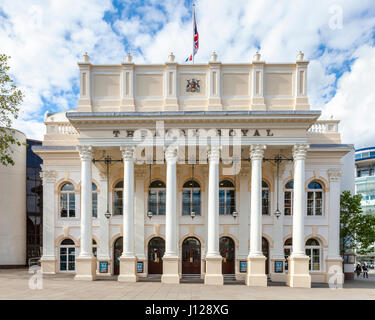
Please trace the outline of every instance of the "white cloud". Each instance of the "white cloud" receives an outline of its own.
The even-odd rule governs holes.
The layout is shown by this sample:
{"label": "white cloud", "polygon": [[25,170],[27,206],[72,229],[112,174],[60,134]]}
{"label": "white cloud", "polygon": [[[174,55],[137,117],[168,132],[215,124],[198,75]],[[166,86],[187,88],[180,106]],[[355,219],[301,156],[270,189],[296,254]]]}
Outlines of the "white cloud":
{"label": "white cloud", "polygon": [[336,94],[331,101],[327,103],[323,116],[328,117],[332,115],[341,120],[340,129],[343,132],[342,139],[344,143],[355,143],[356,147],[375,146],[374,128],[375,118],[374,108],[375,104],[375,92],[374,88],[375,78],[375,48],[365,45],[358,49],[355,54],[358,58],[354,63],[350,72],[346,72],[339,80]]}
{"label": "white cloud", "polygon": [[[72,91],[73,85],[77,85],[78,69],[76,63],[86,50],[94,63],[121,62],[129,49],[134,55],[136,63],[163,63],[171,50],[175,53],[177,61],[182,63],[191,52],[192,32],[191,13],[182,0],[166,0],[162,2],[156,0],[126,1],[122,12],[117,12],[110,0],[74,0],[34,1],[30,3],[19,0],[3,0],[0,9],[8,18],[0,18],[0,51],[12,56],[11,67],[18,84],[25,89],[27,95],[22,108],[20,120],[40,119],[45,110],[44,100],[50,105],[56,104],[54,111],[73,108],[77,98]],[[310,61],[308,81],[310,102],[313,108],[322,109],[325,114],[335,111],[335,117],[349,117],[339,109],[339,97],[346,94],[345,79],[355,76],[355,67],[363,59],[371,59],[365,53],[356,49],[370,50],[375,26],[375,8],[372,0],[355,1],[347,0],[318,0],[314,1],[266,0],[262,1],[236,0],[235,6],[232,1],[202,0],[196,2],[197,23],[200,36],[200,48],[195,62],[206,62],[214,49],[222,62],[239,62],[250,61],[258,45],[265,62],[285,62],[294,61],[298,51],[302,50]],[[359,103],[371,88],[363,82],[360,96],[355,95],[360,91],[351,92],[355,111],[362,107]],[[347,72],[338,83],[334,71],[340,70],[355,56],[359,56],[351,71]],[[375,134],[371,127],[370,118],[357,111],[356,116],[362,124],[359,129],[368,126],[367,136]],[[342,28],[330,29],[332,18],[341,18],[337,13],[342,11]],[[112,26],[104,20],[104,12],[113,12]],[[346,142],[352,142],[346,126],[341,125]],[[339,89],[332,100],[337,84]]]}

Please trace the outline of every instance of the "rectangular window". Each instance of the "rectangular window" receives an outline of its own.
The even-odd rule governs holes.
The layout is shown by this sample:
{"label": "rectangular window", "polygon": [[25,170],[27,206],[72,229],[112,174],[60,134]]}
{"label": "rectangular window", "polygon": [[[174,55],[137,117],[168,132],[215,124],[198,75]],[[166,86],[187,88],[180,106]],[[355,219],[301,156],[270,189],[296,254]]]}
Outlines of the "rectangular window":
{"label": "rectangular window", "polygon": [[225,207],[225,190],[219,190],[219,214],[222,215],[226,213],[224,213]]}
{"label": "rectangular window", "polygon": [[158,193],[159,197],[158,198],[158,212],[159,210],[158,214],[161,215],[165,215],[165,212],[166,194],[165,190],[160,190]]}
{"label": "rectangular window", "polygon": [[150,190],[149,193],[149,211],[150,211],[155,215],[157,214],[156,209],[157,211],[157,200],[156,195],[157,197],[157,192],[154,190]]}
{"label": "rectangular window", "polygon": [[322,192],[315,192],[315,215],[317,215],[321,216],[322,214]]}
{"label": "rectangular window", "polygon": [[67,194],[63,194],[65,193],[61,194],[60,201],[60,206],[61,210],[60,213],[61,217],[67,217],[68,212],[67,208],[68,204],[67,199]]}
{"label": "rectangular window", "polygon": [[290,191],[286,191],[284,194],[284,215],[291,215],[292,213],[292,192]]}
{"label": "rectangular window", "polygon": [[313,209],[314,197],[314,193],[312,192],[308,192],[307,199],[307,215],[313,215]]}
{"label": "rectangular window", "polygon": [[191,208],[190,207],[190,190],[183,190],[182,194],[183,210],[182,214],[185,215],[190,215]]}
{"label": "rectangular window", "polygon": [[75,217],[75,194],[73,193],[69,193],[69,217]]}
{"label": "rectangular window", "polygon": [[192,198],[193,208],[194,211],[196,215],[201,215],[200,206],[200,190],[193,190]]}
{"label": "rectangular window", "polygon": [[262,215],[268,215],[269,213],[269,191],[267,190],[262,190]]}
{"label": "rectangular window", "polygon": [[114,215],[122,215],[123,207],[123,202],[122,204],[123,198],[123,194],[122,190],[118,190],[114,192]]}

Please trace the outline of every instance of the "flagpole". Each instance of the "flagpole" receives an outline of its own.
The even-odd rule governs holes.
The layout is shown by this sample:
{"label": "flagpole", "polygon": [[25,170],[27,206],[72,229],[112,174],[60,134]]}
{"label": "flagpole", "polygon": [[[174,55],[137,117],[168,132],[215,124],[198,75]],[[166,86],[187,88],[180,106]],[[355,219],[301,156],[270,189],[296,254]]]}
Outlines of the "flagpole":
{"label": "flagpole", "polygon": [[192,62],[194,65],[194,40],[195,30],[194,26],[195,10],[195,5],[194,3],[192,4],[193,10],[192,16],[193,36],[193,45],[192,58]]}

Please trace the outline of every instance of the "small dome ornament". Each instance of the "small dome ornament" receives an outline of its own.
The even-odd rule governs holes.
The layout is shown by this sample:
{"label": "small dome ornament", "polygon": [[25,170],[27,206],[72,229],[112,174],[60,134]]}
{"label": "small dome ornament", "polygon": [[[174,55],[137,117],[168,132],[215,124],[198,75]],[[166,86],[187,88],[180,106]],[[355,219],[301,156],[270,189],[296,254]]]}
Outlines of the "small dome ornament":
{"label": "small dome ornament", "polygon": [[86,51],[84,55],[83,53],[83,62],[88,63],[90,62],[90,58],[88,54],[87,53]]}
{"label": "small dome ornament", "polygon": [[212,54],[211,53],[210,61],[213,62],[217,62],[218,55],[217,54],[214,50]]}
{"label": "small dome ornament", "polygon": [[260,61],[261,57],[261,55],[257,50],[253,57],[253,61],[258,61],[256,62]]}
{"label": "small dome ornament", "polygon": [[130,52],[128,52],[128,53],[125,60],[127,64],[128,63],[132,63],[133,59],[133,58]]}
{"label": "small dome ornament", "polygon": [[302,62],[304,58],[304,53],[301,51],[300,50],[297,56],[297,60],[298,62]]}
{"label": "small dome ornament", "polygon": [[173,52],[171,52],[168,57],[169,61],[170,62],[174,62],[175,60],[175,54],[174,56]]}

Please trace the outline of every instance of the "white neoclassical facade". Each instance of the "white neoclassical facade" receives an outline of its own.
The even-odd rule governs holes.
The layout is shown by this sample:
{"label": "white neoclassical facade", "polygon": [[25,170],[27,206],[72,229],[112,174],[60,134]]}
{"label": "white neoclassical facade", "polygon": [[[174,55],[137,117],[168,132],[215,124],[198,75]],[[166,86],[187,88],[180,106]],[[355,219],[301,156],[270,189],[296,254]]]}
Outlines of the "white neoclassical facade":
{"label": "white neoclassical facade", "polygon": [[329,273],[341,274],[341,258],[339,254],[339,214],[340,180],[343,170],[342,159],[353,147],[341,143],[337,120],[319,120],[320,111],[310,109],[306,85],[308,61],[299,52],[296,62],[268,64],[256,53],[251,63],[222,64],[214,52],[207,64],[177,64],[172,53],[165,64],[134,65],[130,53],[123,63],[111,65],[93,65],[86,54],[80,64],[80,97],[76,109],[67,112],[45,115],[46,134],[42,146],[33,149],[43,160],[43,246],[42,269],[44,273],[73,272],[76,279],[94,280],[99,275],[118,275],[118,281],[136,281],[141,277],[160,275],[163,283],[179,283],[183,277],[201,277],[206,284],[223,284],[224,279],[243,279],[248,286],[267,286],[267,279],[284,282],[293,287],[310,287],[312,282],[328,282]]}

